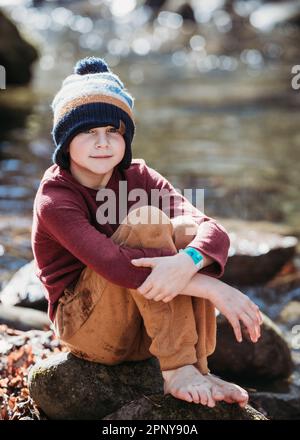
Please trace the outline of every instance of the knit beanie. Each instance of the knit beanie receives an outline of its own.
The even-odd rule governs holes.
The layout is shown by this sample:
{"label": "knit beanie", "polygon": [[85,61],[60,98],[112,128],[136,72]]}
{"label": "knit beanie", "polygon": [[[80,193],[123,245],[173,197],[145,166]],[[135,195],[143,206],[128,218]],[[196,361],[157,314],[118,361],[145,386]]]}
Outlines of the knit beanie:
{"label": "knit beanie", "polygon": [[125,141],[125,151],[123,159],[117,166],[121,170],[129,168],[132,158],[131,144],[134,136],[135,125],[132,111],[135,99],[128,93],[119,77],[110,70],[107,64],[103,59],[94,57],[87,57],[78,61],[74,68],[74,73],[65,78],[60,89],[54,98],[51,105],[53,112],[53,124],[52,135],[56,148],[52,156],[52,161],[67,170],[70,165],[69,153],[67,151],[70,141],[81,131],[100,126],[112,125],[118,129],[121,121],[125,124],[125,132],[123,136]]}

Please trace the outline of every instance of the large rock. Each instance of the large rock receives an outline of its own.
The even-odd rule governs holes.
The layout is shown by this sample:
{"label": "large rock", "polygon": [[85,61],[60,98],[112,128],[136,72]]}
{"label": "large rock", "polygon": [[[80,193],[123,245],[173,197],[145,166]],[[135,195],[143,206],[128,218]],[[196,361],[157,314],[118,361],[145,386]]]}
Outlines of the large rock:
{"label": "large rock", "polygon": [[225,282],[236,285],[256,285],[264,283],[270,280],[281,270],[283,266],[293,258],[296,252],[296,248],[298,241],[296,237],[289,235],[286,236],[276,232],[270,231],[267,224],[263,222],[255,222],[224,220],[219,221],[226,229],[230,237],[230,243],[229,256],[222,279]]}
{"label": "large rock", "polygon": [[236,404],[227,404],[223,402],[218,403],[215,408],[211,408],[197,404],[190,403],[177,399],[170,395],[165,396],[156,394],[141,397],[125,405],[114,413],[103,418],[103,420],[268,420],[265,416],[253,408],[249,404],[243,410]]}
{"label": "large rock", "polygon": [[299,385],[293,384],[286,384],[286,390],[272,390],[249,392],[249,403],[259,411],[261,411],[269,418],[276,420],[300,420],[300,389]]}
{"label": "large rock", "polygon": [[6,84],[27,84],[31,78],[31,65],[38,57],[37,49],[32,46],[29,42],[25,41],[20,34],[15,24],[8,19],[0,9],[0,65],[5,66],[6,76]]}
{"label": "large rock", "polygon": [[212,372],[228,378],[259,381],[260,380],[272,380],[282,377],[289,377],[292,371],[293,365],[290,349],[284,339],[280,330],[266,315],[262,314],[263,318],[263,323],[261,327],[261,336],[257,343],[253,343],[243,329],[243,342],[239,343],[235,338],[232,327],[226,318],[220,314],[217,318],[217,343],[215,352],[209,358],[209,366]]}
{"label": "large rock", "polygon": [[35,260],[32,260],[17,271],[6,285],[0,294],[0,302],[5,305],[27,307],[47,312],[47,301],[45,297],[45,289],[42,283],[37,277],[35,273]]}
{"label": "large rock", "polygon": [[109,366],[80,359],[69,353],[58,353],[46,359],[38,361],[29,371],[29,388],[30,394],[39,408],[51,419],[102,419],[108,416],[118,419],[167,419],[172,420],[181,419],[215,419],[224,418],[255,419],[264,417],[250,408],[241,409],[237,404],[233,405],[223,404],[214,409],[208,409],[196,404],[192,404],[176,399],[169,395],[163,396],[163,380],[159,366],[158,360],[154,357],[144,361],[134,362],[125,362],[119,365]]}
{"label": "large rock", "polygon": [[29,392],[37,404],[46,414],[50,419],[99,419],[119,409],[124,404],[140,397],[144,394],[157,393],[163,391],[163,380],[159,368],[158,361],[154,357],[145,361],[124,363],[121,365],[107,366],[97,363],[89,362],[76,357],[70,353],[58,353],[38,362],[29,372]]}

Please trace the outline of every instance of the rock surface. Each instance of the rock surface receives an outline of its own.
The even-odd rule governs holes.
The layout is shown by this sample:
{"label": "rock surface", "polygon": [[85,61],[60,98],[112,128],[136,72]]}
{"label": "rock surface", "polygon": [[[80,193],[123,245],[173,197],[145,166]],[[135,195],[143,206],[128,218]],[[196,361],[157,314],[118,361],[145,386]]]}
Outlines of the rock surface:
{"label": "rock surface", "polygon": [[295,254],[298,241],[296,237],[289,235],[283,235],[274,230],[270,230],[268,223],[262,222],[233,221],[231,220],[219,219],[220,223],[226,228],[230,238],[230,242],[229,256],[222,279],[225,282],[236,285],[256,285],[264,283],[270,280],[281,270],[283,266],[293,258]]}
{"label": "rock surface", "polygon": [[103,420],[268,420],[265,416],[253,408],[249,404],[243,410],[236,404],[227,404],[223,402],[217,404],[215,408],[211,408],[197,404],[185,402],[181,400],[177,399],[170,395],[163,396],[156,394],[142,397],[127,404],[114,413],[103,418]]}
{"label": "rock surface", "polygon": [[276,420],[300,420],[300,387],[293,384],[287,384],[285,390],[275,390],[249,392],[249,403],[259,411],[262,411],[268,418]]}
{"label": "rock surface", "polygon": [[232,327],[224,316],[220,315],[217,318],[217,343],[215,352],[208,358],[209,366],[212,372],[221,376],[235,379],[268,380],[270,381],[282,377],[289,377],[292,371],[293,365],[290,349],[283,337],[281,330],[263,313],[263,323],[261,327],[261,337],[257,343],[253,343],[250,339],[245,330],[243,330],[243,342],[240,343],[236,341]]}
{"label": "rock surface", "polygon": [[30,395],[36,403],[50,419],[106,419],[149,419],[158,420],[167,419],[171,420],[182,419],[188,420],[195,419],[265,419],[263,415],[249,407],[242,409],[237,405],[222,404],[214,409],[210,409],[176,399],[169,395],[163,396],[163,380],[157,359],[153,357],[145,361],[133,362],[126,362],[118,365],[108,366],[79,359],[70,353],[58,353],[38,362],[30,369],[28,378]]}
{"label": "rock surface", "polygon": [[3,305],[16,305],[22,307],[28,307],[47,312],[47,301],[45,297],[45,288],[35,274],[35,261],[32,260],[17,271],[6,285],[0,294],[0,300]]}
{"label": "rock surface", "polygon": [[31,65],[38,57],[37,49],[32,46],[29,42],[25,41],[20,34],[15,24],[8,19],[0,9],[0,65],[5,66],[6,76],[6,83],[15,85],[26,84],[31,80]]}
{"label": "rock surface", "polygon": [[14,306],[4,305],[0,304],[0,324],[5,324],[12,328],[24,331],[29,331],[33,329],[40,330],[46,330],[50,329],[51,323],[46,313],[38,310],[27,308]]}

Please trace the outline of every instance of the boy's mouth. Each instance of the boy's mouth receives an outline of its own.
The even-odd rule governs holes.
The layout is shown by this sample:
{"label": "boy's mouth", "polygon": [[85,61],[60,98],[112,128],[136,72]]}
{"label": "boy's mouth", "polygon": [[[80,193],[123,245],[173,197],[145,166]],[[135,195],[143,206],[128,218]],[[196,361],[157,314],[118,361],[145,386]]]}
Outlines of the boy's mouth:
{"label": "boy's mouth", "polygon": [[98,159],[109,158],[113,156],[104,155],[102,156],[89,156],[92,158],[96,158]]}

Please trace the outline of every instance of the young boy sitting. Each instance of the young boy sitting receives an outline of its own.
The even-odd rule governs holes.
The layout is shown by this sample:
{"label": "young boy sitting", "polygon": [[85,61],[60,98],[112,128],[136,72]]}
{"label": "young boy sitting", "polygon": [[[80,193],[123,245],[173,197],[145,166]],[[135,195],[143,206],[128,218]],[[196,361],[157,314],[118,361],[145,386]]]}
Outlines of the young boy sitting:
{"label": "young boy sitting", "polygon": [[[137,361],[157,356],[164,381],[164,392],[172,394],[176,398],[213,407],[217,401],[236,402],[243,407],[248,403],[248,395],[245,390],[210,373],[206,359],[216,348],[216,327],[215,306],[230,322],[238,341],[242,341],[241,322],[245,326],[253,342],[258,341],[262,320],[258,307],[244,294],[217,279],[222,276],[228,253],[229,239],[223,227],[197,209],[160,174],[140,159],[132,159],[131,145],[135,130],[132,108],[134,100],[118,77],[109,68],[103,59],[91,57],[78,61],[73,74],[65,79],[52,104],[54,115],[53,136],[56,147],[53,157],[53,164],[44,173],[34,201],[32,233],[32,247],[37,269],[37,275],[45,287],[48,304],[48,314],[57,335],[75,356],[111,366],[126,361]],[[159,201],[155,204],[150,196],[159,190]]]}

